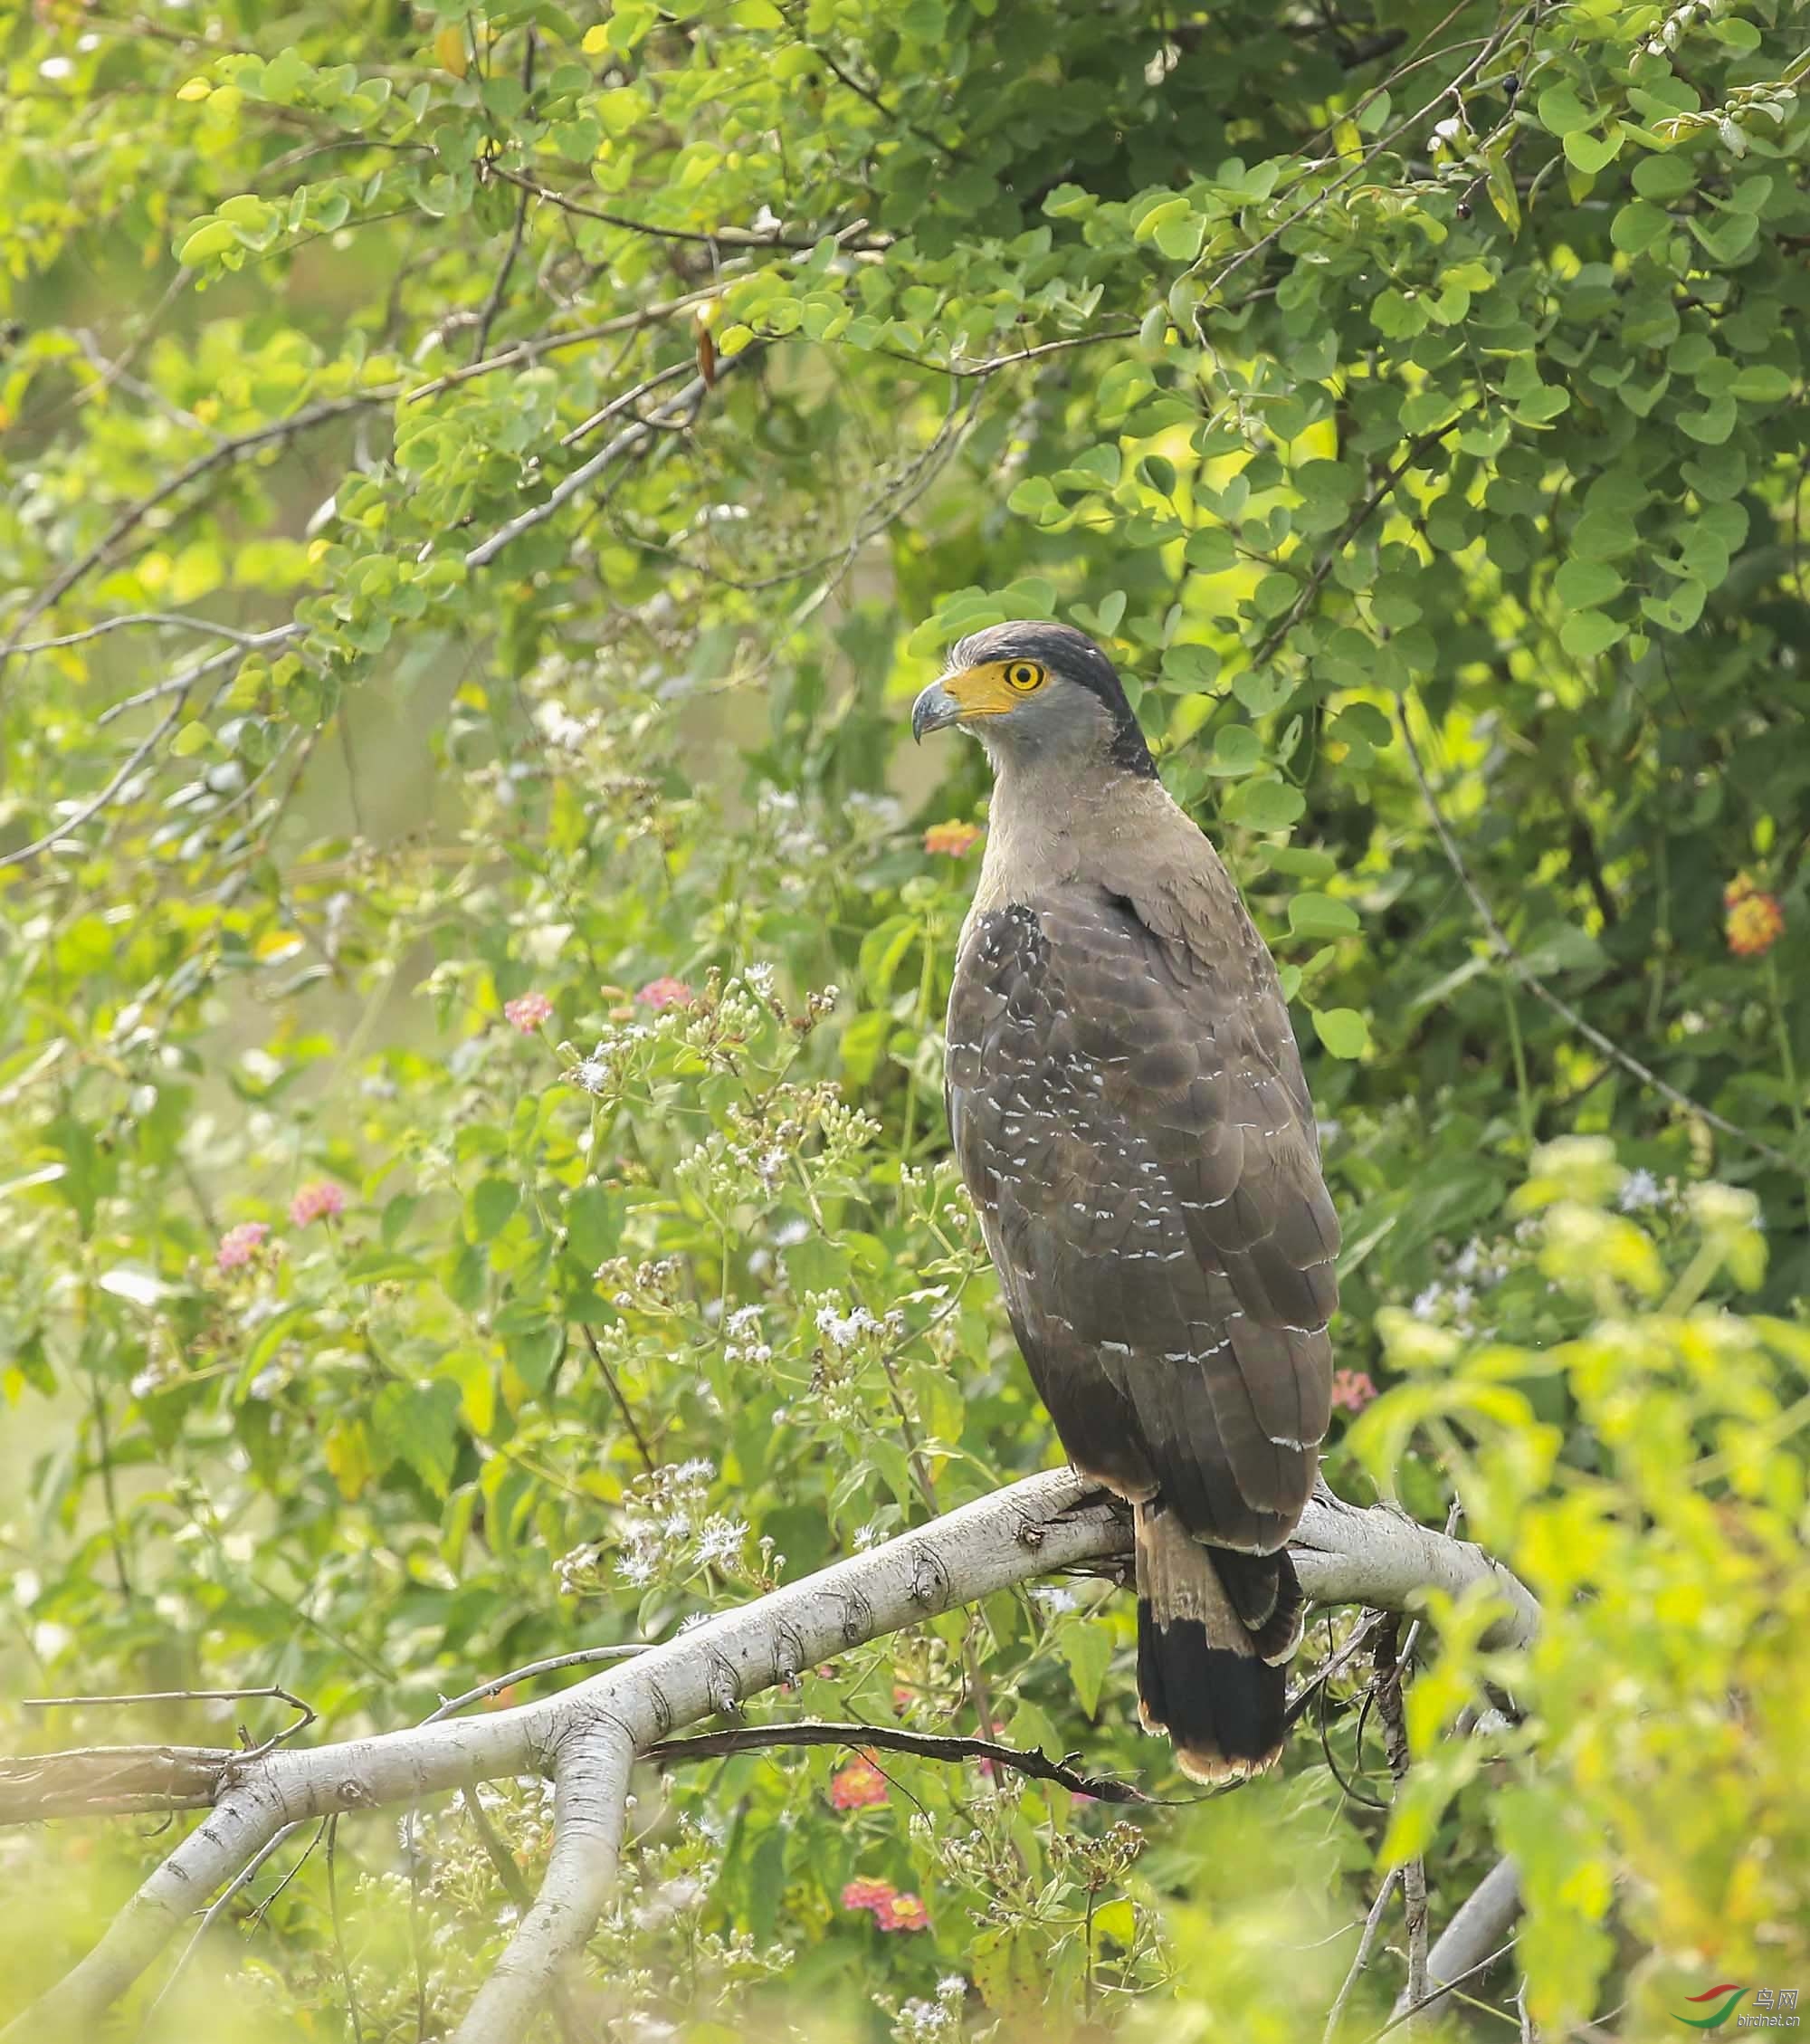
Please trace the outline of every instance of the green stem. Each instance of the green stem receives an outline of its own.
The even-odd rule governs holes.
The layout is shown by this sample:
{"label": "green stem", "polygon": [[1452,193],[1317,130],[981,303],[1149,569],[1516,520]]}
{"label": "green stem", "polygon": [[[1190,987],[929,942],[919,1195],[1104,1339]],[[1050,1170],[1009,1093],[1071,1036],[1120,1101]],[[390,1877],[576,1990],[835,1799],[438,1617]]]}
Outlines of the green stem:
{"label": "green stem", "polygon": [[1523,1137],[1529,1156],[1536,1146],[1535,1122],[1516,998],[1512,985],[1504,979],[1503,991],[1517,1087],[1518,1104]]}
{"label": "green stem", "polygon": [[[1766,958],[1766,971],[1771,1008],[1796,1149],[1800,1157],[1804,1156],[1805,1122],[1804,1105],[1804,1090],[1798,1076],[1777,970],[1776,955],[1769,950]],[[1804,1175],[1806,1216],[1810,1216],[1810,1165],[1806,1165]]]}

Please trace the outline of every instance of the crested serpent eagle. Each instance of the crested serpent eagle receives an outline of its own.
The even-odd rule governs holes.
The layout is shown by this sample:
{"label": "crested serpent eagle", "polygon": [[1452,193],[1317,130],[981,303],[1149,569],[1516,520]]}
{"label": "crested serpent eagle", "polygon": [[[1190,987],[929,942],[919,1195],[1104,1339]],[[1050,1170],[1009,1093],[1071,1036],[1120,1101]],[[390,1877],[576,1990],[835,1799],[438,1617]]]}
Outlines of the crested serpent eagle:
{"label": "crested serpent eagle", "polygon": [[961,934],[948,1020],[947,1100],[953,1140],[1021,1351],[1072,1464],[1135,1507],[1140,1715],[1149,1729],[1167,1729],[1183,1771],[1205,1782],[1244,1777],[1275,1761],[1284,1732],[1285,1663],[1300,1638],[1301,1594],[1285,1546],[1313,1486],[1329,1415],[1338,1222],[1322,1178],[1315,1117],[1274,965],[1214,847],[1166,791],[1112,664],[1075,629],[1019,621],[973,635],[913,706],[914,736],[955,725],[974,732],[996,777],[981,878]]}

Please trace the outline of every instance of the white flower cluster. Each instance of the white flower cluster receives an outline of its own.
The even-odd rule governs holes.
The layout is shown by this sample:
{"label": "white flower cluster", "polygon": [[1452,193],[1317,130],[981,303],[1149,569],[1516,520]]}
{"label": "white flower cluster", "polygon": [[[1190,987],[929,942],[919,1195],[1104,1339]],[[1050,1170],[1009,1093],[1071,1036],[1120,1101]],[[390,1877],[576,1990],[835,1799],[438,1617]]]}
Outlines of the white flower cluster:
{"label": "white flower cluster", "polygon": [[757,821],[772,834],[773,849],[782,865],[793,870],[788,876],[803,885],[805,876],[795,869],[828,855],[829,846],[804,823],[799,798],[792,792],[767,786],[760,790],[757,802]]}
{"label": "white flower cluster", "polygon": [[938,1981],[935,2001],[919,1996],[909,1999],[900,2006],[891,2033],[896,2044],[946,2044],[960,2036],[962,2011],[969,1985],[964,1976],[950,1973]]}
{"label": "white flower cluster", "polygon": [[895,1307],[881,1318],[858,1303],[844,1313],[840,1294],[807,1294],[808,1301],[815,1304],[814,1325],[832,1350],[846,1355],[871,1338],[881,1337],[896,1342],[905,1337],[906,1324],[903,1313]]}
{"label": "white flower cluster", "polygon": [[656,1026],[637,1022],[613,1027],[598,1038],[591,1054],[568,1069],[567,1075],[570,1083],[594,1096],[602,1094],[621,1084],[639,1046],[653,1041]]}
{"label": "white flower cluster", "polygon": [[[750,1531],[745,1520],[731,1514],[705,1513],[703,1501],[716,1471],[710,1461],[700,1457],[659,1468],[633,1485],[615,1533],[617,1575],[633,1588],[645,1588],[658,1581],[681,1583],[701,1569],[713,1568],[745,1574],[745,1550]],[[591,1587],[600,1557],[595,1545],[573,1551],[559,1564],[562,1590]]]}
{"label": "white flower cluster", "polygon": [[1653,1172],[1643,1168],[1637,1168],[1628,1173],[1618,1191],[1615,1202],[1617,1208],[1623,1214],[1633,1214],[1654,1208],[1670,1208],[1676,1205],[1677,1195],[1675,1183],[1662,1184]]}
{"label": "white flower cluster", "polygon": [[764,1366],[771,1361],[772,1348],[763,1338],[763,1308],[757,1304],[731,1310],[725,1322],[724,1360],[730,1365]]}

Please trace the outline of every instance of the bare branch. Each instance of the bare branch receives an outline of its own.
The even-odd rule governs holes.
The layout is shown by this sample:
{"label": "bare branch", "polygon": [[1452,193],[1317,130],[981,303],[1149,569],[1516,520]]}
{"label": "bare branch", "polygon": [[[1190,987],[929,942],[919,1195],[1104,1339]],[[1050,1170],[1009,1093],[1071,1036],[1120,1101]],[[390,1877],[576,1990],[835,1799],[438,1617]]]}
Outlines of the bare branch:
{"label": "bare branch", "polygon": [[[650,237],[714,247],[776,249],[807,253],[830,235],[790,236],[782,234],[729,226],[710,230],[694,230],[654,224],[588,205],[497,164],[491,164],[490,174],[567,213]],[[863,221],[833,232],[842,246],[859,250],[891,246],[891,236],[883,236],[869,243],[853,243],[849,239],[866,224]]]}
{"label": "bare branch", "polygon": [[[676,1636],[548,1698],[472,1718],[456,1717],[328,1746],[226,1757],[210,1788],[216,1807],[148,1881],[95,1948],[56,1988],[4,2033],[5,2044],[20,2044],[58,2026],[88,2035],[184,1920],[250,1861],[282,1826],[300,1819],[418,1801],[500,1776],[552,1771],[567,1812],[547,1886],[519,1934],[508,1971],[480,1997],[460,2034],[470,2044],[514,2038],[530,2009],[552,1991],[555,1964],[584,1941],[604,1900],[620,1839],[620,1781],[631,1754],[651,1751],[682,1726],[729,1708],[853,1647],[1034,1577],[1124,1554],[1130,1542],[1125,1516],[1069,1469],[1034,1476]],[[1432,1586],[1457,1595],[1481,1582],[1497,1591],[1502,1609],[1488,1638],[1500,1645],[1531,1640],[1538,1608],[1516,1579],[1472,1545],[1424,1528],[1389,1509],[1345,1506],[1324,1490],[1310,1502],[1292,1552],[1306,1594],[1319,1600],[1411,1606]],[[161,1786],[195,1780],[165,1762]],[[45,1762],[27,1762],[42,1804]]]}
{"label": "bare branch", "polygon": [[[1399,1652],[1399,1619],[1392,1613],[1379,1629],[1373,1647],[1374,1687],[1390,1773],[1398,1798],[1406,1786],[1411,1767],[1402,1686],[1408,1656]],[[1427,2000],[1427,1894],[1424,1858],[1417,1853],[1405,1860],[1399,1869],[1403,1896],[1408,1963],[1405,2000],[1410,2016],[1415,2014]]]}
{"label": "bare branch", "polygon": [[[1457,1910],[1426,1956],[1426,1983],[1423,2006],[1432,2006],[1450,1990],[1495,1961],[1522,1906],[1517,1866],[1511,1857],[1500,1859]],[[1396,2005],[1394,2015],[1400,2019],[1415,2011],[1409,2008],[1411,1998],[1405,1991]]]}
{"label": "bare branch", "polygon": [[1386,1909],[1401,1873],[1399,1868],[1392,1868],[1385,1877],[1365,1922],[1359,1943],[1350,1967],[1331,2006],[1323,2034],[1323,2044],[1334,2044],[1342,2018],[1358,1982],[1368,1964]]}
{"label": "bare branch", "polygon": [[130,502],[99,540],[71,562],[26,604],[0,649],[0,666],[19,649],[20,637],[28,624],[47,610],[96,567],[152,512],[199,479],[268,445],[282,443],[314,427],[392,399],[398,394],[395,386],[386,386],[309,406],[272,424],[224,440],[189,463],[152,491]]}
{"label": "bare branch", "polygon": [[1163,1801],[1122,1781],[1083,1774],[1067,1762],[1053,1762],[1039,1752],[1017,1749],[989,1739],[957,1735],[938,1735],[853,1723],[805,1721],[738,1727],[690,1738],[664,1741],[648,1749],[643,1758],[662,1764],[683,1763],[773,1747],[824,1745],[895,1752],[945,1762],[973,1759],[1012,1769],[1035,1780],[1048,1781],[1103,1802],[1152,1804]]}
{"label": "bare branch", "polygon": [[277,1830],[228,1884],[205,1913],[201,1922],[145,2014],[147,2029],[163,2007],[211,1929],[270,1858],[296,1832],[306,1826],[307,1819],[294,1820]]}
{"label": "bare branch", "polygon": [[14,645],[10,652],[21,657],[59,648],[79,645],[123,629],[149,626],[159,626],[190,630],[231,640],[243,646],[255,644],[257,636],[211,620],[183,614],[143,612],[117,616],[74,633]]}
{"label": "bare branch", "polygon": [[[472,570],[487,565],[513,540],[550,517],[621,457],[649,444],[659,431],[690,422],[702,405],[710,387],[701,375],[696,375],[671,400],[617,433],[595,454],[556,484],[546,498],[511,520],[464,555],[464,566]],[[718,365],[716,381],[757,355],[758,349],[750,348]]]}
{"label": "bare branch", "polygon": [[634,1757],[634,1742],[628,1729],[599,1716],[564,1746],[555,1764],[556,1796],[553,1845],[541,1891],[454,2032],[452,2044],[509,2044],[524,2033],[550,1992],[591,1935],[614,1883],[625,1823],[628,1779]]}

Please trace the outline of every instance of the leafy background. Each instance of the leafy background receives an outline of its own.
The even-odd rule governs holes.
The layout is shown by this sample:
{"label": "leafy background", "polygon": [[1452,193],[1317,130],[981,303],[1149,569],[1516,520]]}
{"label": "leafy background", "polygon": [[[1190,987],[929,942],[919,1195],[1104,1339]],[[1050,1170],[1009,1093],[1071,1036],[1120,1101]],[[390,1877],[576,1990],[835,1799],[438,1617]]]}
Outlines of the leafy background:
{"label": "leafy background", "polygon": [[[1482,2037],[1529,2011],[1553,2036],[1669,2034],[1681,1998],[1720,1978],[1810,1990],[1805,1457],[1806,803],[1805,34],[1782,5],[1048,8],[1025,0],[708,0],[697,9],[181,5],[147,16],[47,0],[5,17],[0,862],[0,1380],[6,1394],[0,1686],[7,1695],[283,1684],[348,1736],[550,1652],[653,1637],[1053,1459],[944,1151],[938,1025],[986,791],[971,750],[906,758],[903,710],[955,635],[1003,616],[1066,616],[1110,647],[1177,796],[1222,845],[1284,967],[1346,1227],[1335,1485],[1443,1523],[1453,1501],[1553,1613],[1531,1657],[1490,1657],[1468,1609],[1420,1633],[1407,1782],[1394,1790],[1361,1660],[1329,1679],[1276,1780],[1138,1819],[967,1769],[779,1750],[640,1783],[630,1882],[593,1951],[616,2036],[1318,2035],[1385,1867],[1424,1854],[1436,1926],[1508,1848],[1530,1904],[1518,1949],[1443,2019]],[[278,1862],[156,2017],[191,2033],[413,2038],[444,2026],[502,1943],[513,1906],[468,1810],[347,1824],[273,1898]],[[764,1708],[1001,1734],[1180,1792],[1135,1722],[1128,1602],[1087,1581],[1000,1598],[819,1670]],[[0,1839],[10,2005],[66,1965],[167,1839],[123,1823]],[[269,1732],[276,1704],[7,1714],[9,1745]],[[493,1833],[531,1874],[546,1819],[533,1784],[485,1793]],[[1404,1975],[1394,1913],[1342,2033],[1376,2032]],[[886,1918],[843,1901],[858,1877],[922,1902]],[[1346,1612],[1316,1624],[1302,1677],[1350,1636]]]}

